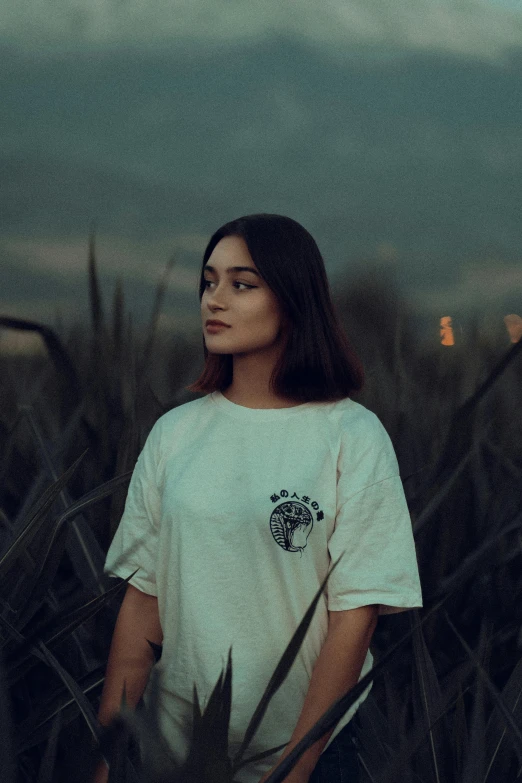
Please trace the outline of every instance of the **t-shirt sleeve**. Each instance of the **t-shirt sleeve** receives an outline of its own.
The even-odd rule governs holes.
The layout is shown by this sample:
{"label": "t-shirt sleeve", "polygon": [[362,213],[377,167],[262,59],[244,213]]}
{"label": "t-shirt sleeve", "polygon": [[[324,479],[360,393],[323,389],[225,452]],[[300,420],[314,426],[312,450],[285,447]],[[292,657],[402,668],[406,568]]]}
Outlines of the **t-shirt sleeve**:
{"label": "t-shirt sleeve", "polygon": [[129,485],[123,514],[107,553],[103,571],[111,576],[126,578],[139,567],[137,572],[128,582],[144,593],[157,596],[156,567],[159,538],[159,528],[161,501],[157,481],[157,467],[159,456],[159,429],[156,423],[152,429],[136,462]]}
{"label": "t-shirt sleeve", "polygon": [[391,614],[423,606],[422,595],[410,514],[405,496],[396,455],[389,435],[376,415],[367,410],[370,415],[359,425],[342,430],[337,479],[337,511],[334,529],[327,544],[332,564],[342,555],[341,560],[333,571],[326,585],[328,610],[339,611],[372,604],[379,604],[379,614]]}

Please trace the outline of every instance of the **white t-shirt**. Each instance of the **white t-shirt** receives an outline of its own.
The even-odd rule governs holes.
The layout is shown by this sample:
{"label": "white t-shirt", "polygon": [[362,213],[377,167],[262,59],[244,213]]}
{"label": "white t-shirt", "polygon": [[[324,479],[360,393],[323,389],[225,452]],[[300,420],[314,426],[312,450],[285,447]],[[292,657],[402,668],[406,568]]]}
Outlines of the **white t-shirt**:
{"label": "white t-shirt", "polygon": [[[345,552],[326,585],[296,660],[272,701],[243,759],[289,741],[298,720],[314,667],[327,633],[329,612],[379,603],[379,614],[389,614],[423,606],[412,526],[394,448],[382,423],[373,412],[348,397],[338,402],[313,402],[282,409],[251,409],[231,402],[218,391],[171,409],[155,423],[139,456],[129,486],[124,513],[107,554],[104,570],[124,579],[139,567],[129,584],[157,598],[163,637],[162,657],[156,665],[160,675],[160,727],[179,762],[188,756],[192,716],[193,683],[197,686],[200,705],[203,710],[232,650],[232,704],[229,731],[229,756],[236,754],[249,722],[282,655],[333,563]],[[241,783],[257,783],[284,751],[243,767],[236,776]],[[370,690],[370,686],[336,726],[323,752],[347,723]],[[373,658],[369,650],[360,677],[371,669]]]}

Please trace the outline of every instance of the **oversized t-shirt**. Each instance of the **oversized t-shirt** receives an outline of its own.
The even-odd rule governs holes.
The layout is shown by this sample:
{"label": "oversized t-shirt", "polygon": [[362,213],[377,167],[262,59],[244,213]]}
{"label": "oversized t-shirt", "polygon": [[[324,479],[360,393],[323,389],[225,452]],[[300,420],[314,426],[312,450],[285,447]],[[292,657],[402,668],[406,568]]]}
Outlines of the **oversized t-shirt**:
{"label": "oversized t-shirt", "polygon": [[[348,397],[336,402],[312,402],[281,409],[252,409],[233,403],[218,391],[171,409],[155,423],[138,458],[128,489],[124,513],[108,551],[104,571],[125,579],[139,567],[129,584],[157,598],[163,637],[162,659],[156,664],[160,678],[160,727],[179,763],[187,758],[191,735],[193,683],[203,710],[232,650],[232,704],[229,731],[229,757],[234,758],[255,709],[285,649],[334,562],[344,554],[328,580],[298,654],[284,683],[273,697],[244,758],[289,742],[301,712],[314,666],[328,631],[328,613],[378,603],[380,614],[389,614],[423,606],[412,526],[393,445],[377,415]],[[256,783],[279,759],[283,749],[263,760],[246,765],[235,774],[240,783]],[[323,753],[369,693],[371,684],[336,726]],[[360,677],[372,668],[373,657],[368,650]],[[143,697],[148,702],[150,680]]]}

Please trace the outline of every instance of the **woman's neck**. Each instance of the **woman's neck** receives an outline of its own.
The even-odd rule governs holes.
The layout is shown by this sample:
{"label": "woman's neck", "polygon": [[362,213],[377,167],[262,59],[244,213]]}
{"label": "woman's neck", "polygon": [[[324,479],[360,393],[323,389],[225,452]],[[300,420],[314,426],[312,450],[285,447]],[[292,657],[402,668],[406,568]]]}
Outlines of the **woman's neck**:
{"label": "woman's neck", "polygon": [[248,393],[239,394],[230,386],[223,392],[223,396],[229,401],[247,408],[262,409],[287,408],[302,404],[303,402],[275,396],[261,395],[252,391]]}

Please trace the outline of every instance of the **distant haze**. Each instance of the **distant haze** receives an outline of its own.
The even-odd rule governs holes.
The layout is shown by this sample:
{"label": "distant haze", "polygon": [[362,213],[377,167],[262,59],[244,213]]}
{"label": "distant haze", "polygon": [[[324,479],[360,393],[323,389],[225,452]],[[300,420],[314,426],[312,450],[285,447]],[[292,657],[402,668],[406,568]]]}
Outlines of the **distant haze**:
{"label": "distant haze", "polygon": [[117,3],[61,0],[44,4],[5,0],[0,9],[0,93],[2,97],[0,169],[0,313],[53,321],[57,312],[69,321],[85,317],[87,302],[86,265],[89,228],[95,221],[100,272],[109,297],[116,277],[121,275],[137,323],[149,317],[155,284],[172,252],[178,257],[165,307],[164,324],[179,330],[198,323],[197,279],[203,248],[219,224],[252,212],[276,212],[297,219],[313,234],[323,254],[330,280],[352,279],[375,258],[393,270],[401,291],[414,311],[436,320],[443,315],[459,319],[488,310],[522,314],[522,4],[505,0],[423,0],[297,1],[287,5],[279,3],[138,1]]}

